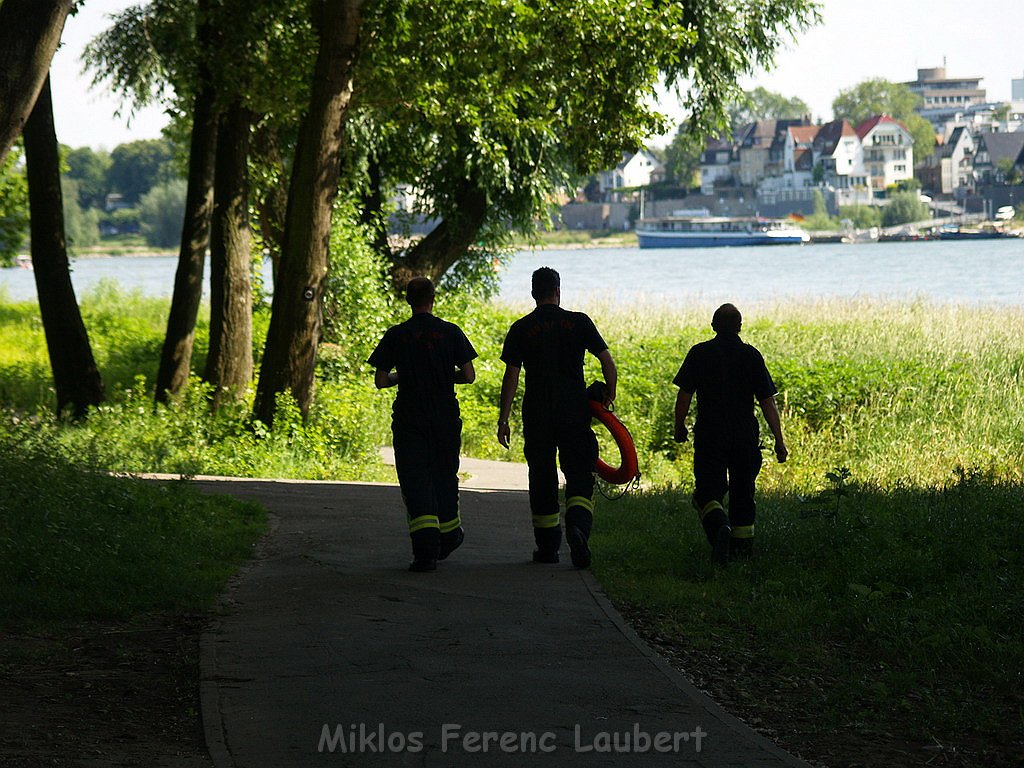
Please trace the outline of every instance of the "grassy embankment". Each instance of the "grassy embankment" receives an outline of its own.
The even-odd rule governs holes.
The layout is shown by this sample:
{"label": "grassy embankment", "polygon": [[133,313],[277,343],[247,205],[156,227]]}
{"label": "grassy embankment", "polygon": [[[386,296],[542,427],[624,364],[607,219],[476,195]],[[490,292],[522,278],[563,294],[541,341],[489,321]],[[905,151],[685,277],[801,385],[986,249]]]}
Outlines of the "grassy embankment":
{"label": "grassy embankment", "polygon": [[[688,667],[699,669],[726,704],[775,724],[784,712],[794,746],[825,738],[846,738],[850,762],[869,741],[881,753],[935,756],[921,745],[955,745],[994,764],[1020,746],[1022,642],[1022,467],[1024,463],[1024,314],[1017,310],[832,302],[814,306],[748,307],[744,336],[762,349],[778,384],[792,460],[785,465],[767,464],[760,480],[759,555],[753,562],[714,572],[687,497],[692,486],[689,448],[671,442],[672,377],[687,347],[706,336],[710,306],[692,310],[590,308],[616,355],[622,373],[618,409],[637,440],[648,490],[613,504],[601,500],[595,537],[596,571],[612,598],[664,645],[686,650]],[[111,401],[81,426],[60,426],[37,414],[48,399],[46,354],[34,307],[0,302],[0,400],[20,413],[20,424],[5,427],[25,444],[107,469],[346,478],[388,476],[373,452],[387,438],[389,395],[374,392],[363,361],[386,317],[365,325],[367,339],[334,348],[321,366],[319,401],[306,428],[288,407],[270,431],[241,421],[245,406],[210,421],[199,388],[168,409],[153,410],[149,393],[162,331],[164,304],[107,292],[86,296],[82,303]],[[507,455],[493,441],[501,339],[517,309],[452,303],[438,312],[461,323],[481,354],[478,383],[460,389],[468,455],[520,458],[519,444]],[[825,475],[846,466],[851,477],[836,482]],[[200,328],[198,365],[205,343]]]}

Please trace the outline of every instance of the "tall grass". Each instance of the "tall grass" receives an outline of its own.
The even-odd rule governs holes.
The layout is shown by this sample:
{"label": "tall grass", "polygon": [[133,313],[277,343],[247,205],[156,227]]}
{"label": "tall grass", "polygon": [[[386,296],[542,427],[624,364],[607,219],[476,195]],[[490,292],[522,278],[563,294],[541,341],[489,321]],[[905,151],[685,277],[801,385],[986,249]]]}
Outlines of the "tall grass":
{"label": "tall grass", "polygon": [[43,626],[84,619],[125,619],[145,612],[193,612],[209,608],[230,576],[250,554],[252,544],[264,529],[264,515],[258,508],[228,498],[204,496],[185,485],[151,483],[99,473],[82,464],[58,457],[48,446],[25,445],[0,434],[0,626]]}
{"label": "tall grass", "polygon": [[[885,486],[910,483],[927,487],[944,481],[954,466],[975,467],[1019,481],[1024,463],[1024,313],[1018,308],[981,308],[857,301],[746,306],[743,338],[761,348],[780,391],[779,400],[793,459],[762,478],[765,490],[811,490],[830,467],[849,465],[861,480]],[[52,430],[52,441],[74,455],[89,455],[108,469],[230,474],[277,473],[290,477],[353,478],[386,474],[375,457],[376,448],[389,441],[388,421],[392,392],[375,392],[365,358],[381,328],[406,316],[401,306],[389,317],[375,319],[367,339],[349,339],[322,349],[316,403],[305,426],[286,402],[272,432],[247,422],[248,401],[212,419],[198,384],[167,409],[153,409],[150,403],[168,303],[103,287],[82,298],[83,312],[109,398],[84,427],[57,425],[44,414],[53,401],[42,329],[33,303],[0,303],[0,403],[32,422],[34,429]],[[630,308],[602,305],[588,307],[617,359],[620,377],[617,409],[636,439],[645,479],[654,484],[690,483],[689,453],[671,440],[675,387],[670,383],[690,345],[710,336],[711,306],[678,308],[647,304]],[[437,313],[462,325],[479,353],[476,384],[457,388],[463,412],[465,452],[479,457],[521,459],[521,441],[505,452],[493,438],[503,365],[499,358],[504,335],[512,321],[530,307],[487,304],[449,296],[438,303]],[[194,364],[201,371],[208,329],[199,323]],[[260,354],[267,315],[256,316],[255,351]],[[588,378],[600,377],[599,365],[588,356]]]}
{"label": "tall grass", "polygon": [[[754,673],[746,683],[769,711],[782,690],[797,688],[812,727],[826,730],[856,726],[876,735],[896,729],[907,738],[953,738],[959,721],[998,744],[1019,744],[1022,671],[1022,523],[1024,497],[1024,309],[862,301],[745,305],[743,338],[760,348],[775,378],[791,460],[782,466],[768,461],[759,479],[758,558],[716,573],[687,500],[692,489],[691,448],[672,442],[673,378],[689,346],[710,336],[711,306],[671,307],[650,302],[627,308],[607,304],[587,306],[619,364],[618,412],[635,436],[647,491],[612,505],[600,503],[594,542],[597,572],[612,597],[671,641],[712,659],[726,656]],[[66,547],[103,546],[107,532],[130,520],[173,541],[191,535],[192,526],[237,526],[207,511],[177,520],[167,500],[119,501],[98,528],[76,529],[74,482],[58,481],[68,463],[106,470],[329,478],[387,479],[376,448],[389,442],[388,417],[393,391],[375,392],[365,358],[382,329],[408,311],[385,302],[357,304],[354,317],[373,309],[360,336],[343,316],[346,332],[321,350],[315,406],[305,424],[286,396],[272,430],[249,420],[249,400],[210,416],[207,393],[197,380],[169,407],[152,406],[152,385],[168,304],[105,287],[81,299],[109,401],[76,426],[56,422],[46,411],[53,399],[42,331],[34,304],[0,301],[0,401],[5,409],[5,475],[23,474],[47,492],[32,508],[57,510],[30,523],[40,542],[63,541],[51,552],[18,533],[26,524],[19,504],[2,508],[0,543],[21,582],[44,575],[32,562],[50,563],[47,585],[75,578],[61,569],[76,558]],[[479,352],[477,383],[459,388],[467,455],[521,460],[520,430],[514,421],[513,451],[502,450],[493,439],[502,371],[500,349],[510,322],[530,309],[445,295],[436,313],[461,325]],[[840,496],[826,475],[841,467],[851,472],[849,495]],[[125,486],[91,486],[89,498],[123,494]],[[267,316],[256,315],[255,352],[260,353]],[[206,328],[197,332],[196,369],[205,355]],[[0,595],[4,603],[28,605],[16,592]],[[587,378],[599,378],[599,365],[590,359]],[[155,515],[136,517],[139,506],[153,506]],[[13,483],[9,494],[26,493],[24,484]],[[35,460],[22,463],[12,445]],[[34,463],[52,474],[30,475]]]}

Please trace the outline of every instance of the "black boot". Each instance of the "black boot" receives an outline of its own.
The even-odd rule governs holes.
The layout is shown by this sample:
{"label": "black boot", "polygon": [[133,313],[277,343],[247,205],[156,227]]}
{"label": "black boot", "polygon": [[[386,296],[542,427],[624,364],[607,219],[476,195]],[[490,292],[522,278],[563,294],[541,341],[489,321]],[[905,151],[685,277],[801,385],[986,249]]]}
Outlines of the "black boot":
{"label": "black boot", "polygon": [[754,541],[753,538],[733,538],[730,544],[730,556],[735,559],[748,559],[752,558],[754,553],[753,546]]}
{"label": "black boot", "polygon": [[439,552],[437,559],[444,560],[462,544],[465,538],[463,529],[460,527],[454,531],[442,533]]}
{"label": "black boot", "polygon": [[729,523],[728,518],[723,508],[716,503],[703,514],[702,523],[706,536],[712,548],[711,554],[713,562],[719,565],[727,564],[729,557],[730,544],[732,537],[732,529]]}

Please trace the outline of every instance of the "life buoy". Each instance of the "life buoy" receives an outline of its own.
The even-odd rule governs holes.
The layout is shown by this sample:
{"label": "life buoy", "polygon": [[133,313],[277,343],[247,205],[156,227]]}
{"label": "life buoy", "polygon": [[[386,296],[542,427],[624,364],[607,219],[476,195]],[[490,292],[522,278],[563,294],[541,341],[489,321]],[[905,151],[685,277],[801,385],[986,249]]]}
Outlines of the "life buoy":
{"label": "life buoy", "polygon": [[615,468],[598,458],[595,467],[597,474],[605,481],[613,484],[622,485],[630,482],[639,475],[637,454],[633,440],[628,430],[612,411],[608,410],[602,403],[595,400],[588,400],[592,416],[602,423],[609,431],[615,441],[620,453],[620,466]]}

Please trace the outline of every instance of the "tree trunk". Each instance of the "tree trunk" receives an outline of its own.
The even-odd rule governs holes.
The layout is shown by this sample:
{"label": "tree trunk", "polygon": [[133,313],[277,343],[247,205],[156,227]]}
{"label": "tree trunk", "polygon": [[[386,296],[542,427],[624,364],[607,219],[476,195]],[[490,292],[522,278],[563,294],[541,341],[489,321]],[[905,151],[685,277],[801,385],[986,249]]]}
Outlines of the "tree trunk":
{"label": "tree trunk", "polygon": [[211,241],[211,303],[210,344],[204,379],[215,387],[214,409],[227,400],[239,398],[250,384],[253,376],[251,259],[248,208],[248,158],[251,115],[237,100],[223,115],[219,131],[214,190],[213,237]]}
{"label": "tree trunk", "polygon": [[75,418],[83,418],[88,407],[98,405],[103,399],[103,387],[72,285],[66,247],[60,174],[60,162],[54,125],[49,79],[46,78],[23,131],[29,192],[31,252],[40,311],[52,369],[57,399],[57,413],[62,414],[69,405]]}
{"label": "tree trunk", "polygon": [[391,277],[397,291],[402,292],[409,281],[419,275],[428,277],[436,283],[459,258],[463,256],[476,240],[485,221],[488,209],[486,194],[472,182],[467,181],[457,193],[459,216],[446,219],[400,258],[392,260]]}
{"label": "tree trunk", "polygon": [[391,262],[395,259],[388,238],[388,222],[384,212],[384,197],[382,187],[382,177],[380,163],[374,158],[369,164],[367,171],[368,179],[368,187],[363,194],[360,209],[360,223],[372,232],[371,247]]}
{"label": "tree trunk", "polygon": [[322,0],[319,29],[320,39],[308,111],[301,127],[290,184],[282,255],[272,306],[272,315],[258,384],[254,416],[268,425],[273,421],[277,394],[290,390],[304,416],[311,405],[316,354],[321,328],[323,289],[328,267],[328,248],[333,202],[337,193],[345,120],[352,93],[352,71],[357,51],[361,0]]}
{"label": "tree trunk", "polygon": [[0,163],[16,139],[24,131],[28,117],[36,102],[60,39],[66,19],[74,4],[72,0],[4,0],[0,6]]}
{"label": "tree trunk", "polygon": [[196,322],[202,294],[205,256],[210,237],[218,117],[214,106],[215,95],[206,73],[204,84],[195,99],[193,117],[184,222],[170,310],[157,378],[155,395],[157,402],[166,402],[169,395],[179,393],[187,383],[191,368]]}
{"label": "tree trunk", "polygon": [[257,199],[253,201],[258,226],[264,247],[269,253],[272,265],[272,279],[276,284],[283,242],[284,228],[288,194],[283,181],[287,174],[278,135],[275,129],[264,124],[256,128],[253,135],[253,155],[265,164],[265,172],[272,178],[280,178],[282,182],[265,184],[255,194]]}

